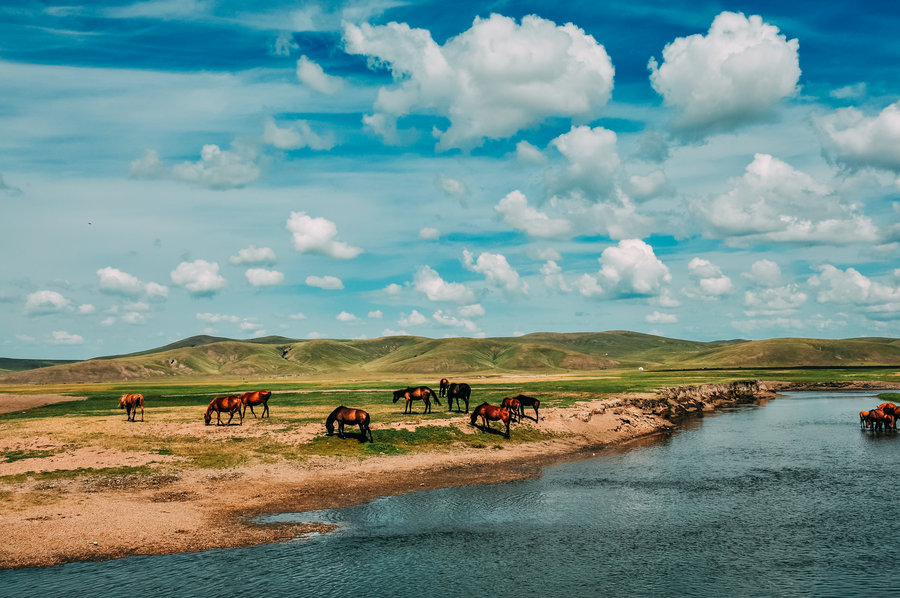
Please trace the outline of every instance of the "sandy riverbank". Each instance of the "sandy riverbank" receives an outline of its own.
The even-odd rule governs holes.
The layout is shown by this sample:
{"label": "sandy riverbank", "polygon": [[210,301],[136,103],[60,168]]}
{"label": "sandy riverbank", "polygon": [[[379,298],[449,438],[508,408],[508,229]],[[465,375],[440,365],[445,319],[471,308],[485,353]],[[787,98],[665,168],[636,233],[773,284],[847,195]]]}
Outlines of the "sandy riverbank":
{"label": "sandy riverbank", "polygon": [[[286,540],[328,528],[318,524],[253,524],[255,515],[346,507],[382,496],[466,484],[501,482],[537,475],[545,465],[589,456],[602,448],[619,446],[673,429],[682,415],[772,396],[769,386],[736,388],[732,385],[704,385],[692,391],[624,396],[582,403],[570,408],[542,409],[540,420],[532,425],[555,434],[554,439],[520,444],[504,444],[500,435],[485,434],[491,446],[396,456],[381,456],[362,459],[321,457],[220,470],[189,470],[170,475],[103,477],[86,476],[68,480],[40,481],[30,478],[20,483],[0,486],[0,520],[6,540],[0,547],[0,568],[43,566],[81,560],[102,560],[140,554],[158,554],[255,545]],[[95,467],[100,456],[108,463],[140,463],[142,456],[100,449],[67,456],[65,462],[29,458],[29,469]],[[31,447],[52,441],[52,429],[46,438],[29,438]],[[445,423],[468,427],[466,416]],[[0,475],[11,475],[3,469],[16,463],[0,464]]]}

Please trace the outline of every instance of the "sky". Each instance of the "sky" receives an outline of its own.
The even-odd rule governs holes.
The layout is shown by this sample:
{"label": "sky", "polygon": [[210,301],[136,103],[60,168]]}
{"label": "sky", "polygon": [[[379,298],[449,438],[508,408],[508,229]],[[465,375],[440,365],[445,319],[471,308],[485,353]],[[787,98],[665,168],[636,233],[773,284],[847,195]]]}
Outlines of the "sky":
{"label": "sky", "polygon": [[900,37],[900,9],[892,2],[665,2],[658,0],[544,2],[432,1],[238,2],[223,0],[149,0],[137,2],[0,2],[0,356],[78,359],[143,350],[195,335],[360,339],[394,335],[504,337],[539,332],[630,330],[690,340],[900,336]]}

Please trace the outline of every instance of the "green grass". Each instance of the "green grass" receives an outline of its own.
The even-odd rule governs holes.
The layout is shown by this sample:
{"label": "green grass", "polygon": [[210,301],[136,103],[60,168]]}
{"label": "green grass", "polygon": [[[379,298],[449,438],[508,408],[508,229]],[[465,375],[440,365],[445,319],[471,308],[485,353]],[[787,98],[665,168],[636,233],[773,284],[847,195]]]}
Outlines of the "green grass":
{"label": "green grass", "polygon": [[877,395],[878,398],[886,402],[895,402],[900,401],[900,393],[896,392],[885,392]]}
{"label": "green grass", "polygon": [[0,462],[7,463],[28,459],[49,457],[57,453],[59,451],[49,450],[38,450],[34,451],[18,450],[13,450],[0,453]]}
{"label": "green grass", "polygon": [[0,476],[0,483],[8,483],[15,484],[22,483],[30,479],[38,481],[49,481],[74,479],[86,476],[95,476],[105,478],[127,476],[146,477],[158,473],[155,469],[148,466],[122,466],[124,467],[100,468],[79,468],[68,470],[57,470],[42,472],[26,472],[12,475]]}

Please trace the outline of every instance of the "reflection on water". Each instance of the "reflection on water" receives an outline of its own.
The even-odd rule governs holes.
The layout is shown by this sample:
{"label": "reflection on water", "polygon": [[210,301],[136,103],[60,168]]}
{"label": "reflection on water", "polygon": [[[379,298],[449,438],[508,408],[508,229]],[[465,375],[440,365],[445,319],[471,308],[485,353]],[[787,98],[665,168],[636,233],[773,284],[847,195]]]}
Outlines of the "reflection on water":
{"label": "reflection on water", "polygon": [[279,516],[336,523],[343,531],[280,545],[190,554],[132,558],[103,563],[80,563],[47,569],[0,572],[0,594],[18,596],[102,593],[106,596],[139,595],[253,596],[260,594],[315,596],[593,596],[597,595],[720,596],[840,596],[896,593],[900,546],[900,504],[896,497],[900,435],[860,432],[856,413],[877,403],[872,393],[808,393],[693,421],[686,430],[660,441],[548,469],[540,479],[498,485],[438,490],[393,497],[342,510]]}

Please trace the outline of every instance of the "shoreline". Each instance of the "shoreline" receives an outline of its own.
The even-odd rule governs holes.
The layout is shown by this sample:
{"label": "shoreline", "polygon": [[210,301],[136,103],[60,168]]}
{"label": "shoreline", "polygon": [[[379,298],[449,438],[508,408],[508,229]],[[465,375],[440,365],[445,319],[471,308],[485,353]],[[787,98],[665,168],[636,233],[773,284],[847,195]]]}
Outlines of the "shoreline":
{"label": "shoreline", "polygon": [[[757,403],[778,396],[778,391],[799,390],[794,384],[739,382],[663,388],[656,393],[626,395],[580,403],[572,407],[543,409],[536,427],[557,433],[552,440],[474,449],[468,448],[400,456],[377,456],[366,458],[317,457],[298,462],[242,466],[226,470],[191,470],[175,475],[97,477],[49,482],[29,481],[27,490],[43,498],[17,509],[8,505],[16,496],[7,496],[0,514],[8,540],[0,548],[0,569],[54,566],[71,562],[109,560],[132,556],[194,552],[220,548],[239,548],[304,538],[306,534],[332,531],[334,526],[302,522],[258,523],[257,519],[266,515],[344,508],[387,496],[465,485],[506,482],[539,476],[547,466],[589,458],[608,451],[627,450],[640,443],[653,442],[675,431],[689,418],[740,404]],[[814,387],[817,391],[900,387],[898,383],[856,383]]]}

